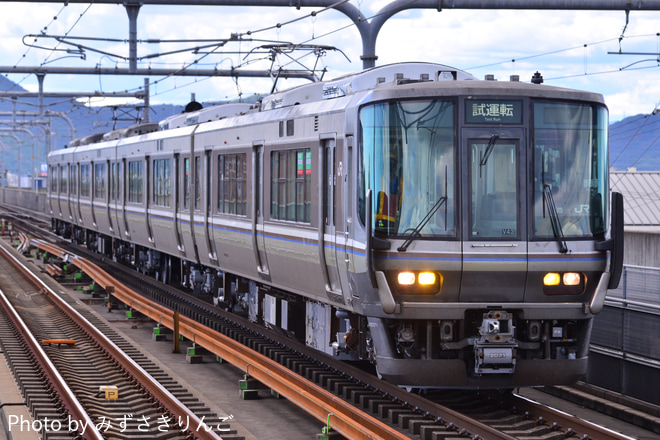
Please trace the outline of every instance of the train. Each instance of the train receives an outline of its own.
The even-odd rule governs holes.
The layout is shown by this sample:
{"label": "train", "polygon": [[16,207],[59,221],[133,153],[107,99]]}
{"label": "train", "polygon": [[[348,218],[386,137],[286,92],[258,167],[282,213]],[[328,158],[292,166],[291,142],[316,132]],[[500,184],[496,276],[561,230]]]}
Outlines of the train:
{"label": "train", "polygon": [[392,64],[264,95],[257,103],[232,103],[192,109],[160,121],[78,139],[48,155],[48,204],[55,232],[169,284],[179,284],[217,306],[240,314],[341,360],[373,364],[379,377],[405,388],[505,388],[573,383],[586,373],[592,318],[602,309],[607,290],[618,286],[623,260],[623,196],[608,189],[608,111],[602,95],[546,85],[539,81],[479,79],[464,71],[440,64],[420,62]]}

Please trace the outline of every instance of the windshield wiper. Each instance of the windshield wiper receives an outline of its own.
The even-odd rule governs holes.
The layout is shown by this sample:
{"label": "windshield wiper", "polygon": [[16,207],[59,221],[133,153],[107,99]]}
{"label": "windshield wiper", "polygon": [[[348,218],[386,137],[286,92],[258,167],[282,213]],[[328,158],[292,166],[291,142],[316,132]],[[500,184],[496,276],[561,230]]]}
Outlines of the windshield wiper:
{"label": "windshield wiper", "polygon": [[543,190],[544,206],[547,206],[554,237],[556,238],[559,245],[559,253],[565,253],[569,252],[567,246],[556,207],[552,194],[552,186],[544,183],[543,186]]}
{"label": "windshield wiper", "polygon": [[[420,232],[424,227],[428,223],[435,213],[447,200],[447,196],[441,196],[436,202],[433,206],[420,222],[413,230],[408,237],[401,246],[396,249],[400,252],[406,251],[407,247],[418,237],[416,236],[421,236]],[[446,225],[446,218],[445,223]]]}
{"label": "windshield wiper", "polygon": [[482,167],[486,165],[489,158],[497,141],[499,137],[499,135],[495,134],[493,134],[490,139],[487,145],[486,150],[480,161],[480,166]]}

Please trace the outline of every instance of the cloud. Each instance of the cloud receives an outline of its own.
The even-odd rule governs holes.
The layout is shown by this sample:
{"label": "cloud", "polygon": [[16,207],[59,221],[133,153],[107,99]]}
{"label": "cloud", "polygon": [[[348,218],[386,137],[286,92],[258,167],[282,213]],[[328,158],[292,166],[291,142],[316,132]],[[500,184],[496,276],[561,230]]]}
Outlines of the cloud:
{"label": "cloud", "polygon": [[[657,52],[658,12],[631,11],[623,40],[618,42],[626,22],[623,11],[493,10],[464,10],[445,8],[439,12],[435,9],[409,10],[394,15],[383,27],[378,36],[376,50],[378,65],[406,61],[436,62],[467,70],[479,77],[492,73],[502,81],[514,73],[527,82],[538,69],[548,84],[597,92],[606,96],[613,119],[643,108],[653,108],[656,99],[651,91],[658,78],[657,63],[646,62],[621,71],[623,67],[645,58],[640,56],[607,54],[611,52]],[[138,20],[138,39],[229,39],[234,33],[244,34],[245,40],[226,44],[212,55],[187,52],[146,60],[140,66],[179,68],[192,63],[198,67],[223,69],[245,65],[250,69],[268,69],[272,65],[267,54],[245,58],[247,53],[263,44],[279,41],[336,46],[351,59],[349,63],[341,52],[329,51],[316,65],[328,68],[327,79],[362,69],[362,44],[359,33],[348,18],[340,12],[329,10],[309,18],[310,12],[322,8],[186,7],[145,5],[140,9]],[[0,19],[0,65],[36,66],[48,59],[48,65],[90,67],[97,65],[126,67],[125,60],[87,51],[85,60],[70,56],[54,61],[65,54],[25,48],[20,40],[24,34],[38,33],[48,24],[48,33],[113,38],[123,40],[128,39],[128,19],[124,7],[119,5],[63,5],[3,2],[3,13]],[[152,78],[153,102],[186,103],[191,93],[208,100],[269,91],[272,83],[269,79],[238,79],[238,87],[232,79]],[[80,77],[73,79],[51,75],[45,80],[50,90],[132,90],[142,86],[144,78],[120,77]],[[202,43],[144,43],[137,48],[140,56],[189,47]],[[359,1],[352,4],[369,18],[393,3],[389,0]],[[299,54],[277,56],[274,66],[299,68],[298,61],[312,67],[317,60],[312,57],[298,59]],[[129,55],[127,42],[83,43],[123,57]],[[12,75],[10,79],[22,81],[25,88],[36,89],[36,78]],[[52,45],[52,40],[39,39],[40,43]],[[274,27],[297,19],[294,24]],[[638,71],[634,67],[655,67]],[[280,84],[286,88],[292,81]]]}

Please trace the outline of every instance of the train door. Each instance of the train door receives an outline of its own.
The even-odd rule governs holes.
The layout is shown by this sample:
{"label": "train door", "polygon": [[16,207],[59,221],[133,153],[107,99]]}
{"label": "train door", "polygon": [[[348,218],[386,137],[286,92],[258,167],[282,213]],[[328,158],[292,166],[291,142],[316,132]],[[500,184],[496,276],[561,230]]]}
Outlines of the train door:
{"label": "train door", "polygon": [[211,193],[213,193],[212,188],[212,174],[213,164],[212,160],[213,156],[211,147],[207,147],[204,153],[203,173],[202,177],[204,183],[201,188],[203,200],[205,234],[205,238],[207,247],[208,257],[211,261],[217,264],[217,252],[213,232],[213,220],[212,216],[213,210]]}
{"label": "train door", "polygon": [[72,184],[72,178],[73,166],[70,162],[65,167],[65,175],[63,176],[66,183],[67,190],[66,191],[66,212],[68,219],[68,221],[72,221],[74,217],[74,212],[72,202],[72,191],[73,193]]}
{"label": "train door", "polygon": [[[113,208],[114,210],[114,205],[110,199],[106,206],[107,206],[106,213],[107,213],[109,230],[112,234],[114,232],[112,214]],[[106,160],[105,182],[108,182],[111,186],[112,180],[114,177],[112,174],[111,162],[110,160]],[[112,186],[110,189],[110,194],[112,191]],[[109,200],[111,197],[106,196]],[[109,195],[112,196],[112,194]]]}
{"label": "train door", "polygon": [[118,163],[119,189],[121,208],[121,216],[123,220],[124,230],[124,234],[127,240],[130,240],[130,230],[128,220],[127,208],[126,204],[127,200],[127,196],[126,192],[128,187],[127,182],[127,159],[123,157],[121,161],[122,162]]}
{"label": "train door", "polygon": [[183,245],[189,258],[194,257],[195,262],[199,262],[198,251],[195,240],[194,222],[195,216],[195,212],[199,207],[198,193],[199,189],[199,183],[197,180],[199,173],[199,156],[191,155],[184,155],[181,159],[181,185],[180,189],[182,193],[181,204],[181,214],[180,218],[181,226],[181,234]]}
{"label": "train door", "polygon": [[341,297],[342,293],[338,247],[342,246],[344,240],[342,232],[343,221],[339,217],[340,210],[337,201],[340,200],[338,182],[341,177],[340,167],[341,161],[337,159],[336,138],[322,140],[319,154],[321,171],[320,175],[321,181],[319,186],[322,192],[321,217],[319,224],[319,252],[326,292],[330,298],[337,295]]}
{"label": "train door", "polygon": [[151,218],[151,208],[153,191],[152,172],[152,166],[150,156],[146,155],[145,158],[145,172],[144,183],[145,195],[144,199],[145,207],[145,224],[149,242],[154,244],[154,239]]}
{"label": "train door", "polygon": [[80,174],[79,170],[80,168],[79,163],[72,165],[73,168],[72,173],[73,181],[73,187],[75,192],[73,201],[74,207],[74,223],[81,225],[83,224],[81,208],[80,203]]}
{"label": "train door", "polygon": [[173,214],[174,224],[174,231],[175,241],[177,245],[177,249],[183,254],[185,255],[185,249],[183,243],[181,228],[180,216],[181,208],[180,204],[181,184],[181,162],[179,153],[174,153],[174,189],[173,193],[174,197],[173,204],[174,210]]}
{"label": "train door", "polygon": [[[53,199],[56,195],[54,184],[55,177],[57,172],[57,168],[53,165],[48,165],[48,181],[47,185],[48,195],[48,206],[50,214],[54,216],[53,203]],[[4,181],[3,185],[6,185],[6,177],[3,177]]]}
{"label": "train door", "polygon": [[90,164],[91,175],[90,186],[90,207],[92,219],[93,226],[98,229],[98,220],[97,222],[95,203],[97,199],[96,191],[97,183],[97,170],[96,163],[92,161]]}
{"label": "train door", "polygon": [[264,142],[256,142],[253,144],[252,177],[252,194],[253,198],[252,233],[253,245],[256,261],[257,271],[262,279],[270,280],[270,276],[265,245],[264,221],[263,212],[264,187],[263,183],[264,159]]}
{"label": "train door", "polygon": [[[525,138],[523,129],[504,129],[498,128],[464,129],[462,133],[463,151],[467,153],[463,176],[464,200],[464,219],[468,220],[463,230],[463,272],[460,295],[461,301],[500,302],[523,302],[527,265],[526,197],[525,160]],[[483,288],[492,285],[491,289]]]}
{"label": "train door", "polygon": [[69,168],[68,164],[61,166],[60,185],[60,193],[63,198],[61,201],[62,211],[61,209],[62,217],[67,222],[70,216],[69,195],[69,179],[68,181],[69,173]]}
{"label": "train door", "polygon": [[119,181],[120,177],[119,172],[120,164],[114,160],[111,165],[111,169],[110,173],[111,177],[110,182],[110,202],[112,206],[113,213],[112,215],[114,223],[116,226],[116,236],[121,236],[121,227],[120,216],[121,204],[119,188]]}
{"label": "train door", "polygon": [[53,167],[55,174],[53,189],[54,189],[57,197],[57,208],[56,210],[59,217],[63,219],[63,213],[61,200],[62,194],[61,182],[62,168],[61,164],[56,166],[57,167]]}

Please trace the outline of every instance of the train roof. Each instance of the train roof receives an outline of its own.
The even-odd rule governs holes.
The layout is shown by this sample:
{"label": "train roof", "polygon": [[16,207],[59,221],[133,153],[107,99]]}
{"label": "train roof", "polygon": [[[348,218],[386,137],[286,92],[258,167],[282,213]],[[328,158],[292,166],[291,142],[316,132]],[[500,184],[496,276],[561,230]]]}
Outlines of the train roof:
{"label": "train roof", "polygon": [[439,85],[428,82],[401,84],[397,87],[381,88],[375,88],[371,99],[389,99],[404,98],[413,94],[418,97],[426,96],[433,97],[461,95],[471,97],[482,97],[491,96],[499,99],[503,98],[526,97],[595,102],[601,104],[605,104],[602,94],[586,91],[533,83],[521,82],[514,78],[509,81],[499,81],[494,80],[481,80],[473,81],[457,80],[452,83]]}
{"label": "train roof", "polygon": [[376,67],[327,81],[311,83],[268,95],[263,98],[260,104],[240,103],[221,104],[191,112],[175,115],[165,119],[159,123],[141,124],[103,134],[92,135],[72,141],[71,146],[76,147],[100,142],[126,138],[156,131],[163,131],[220,120],[253,112],[262,112],[309,103],[325,101],[372,90],[377,94],[380,90],[391,95],[404,94],[413,86],[418,90],[428,89],[429,93],[442,94],[443,87],[438,88],[438,84],[448,85],[445,94],[475,94],[494,95],[500,93],[508,96],[523,95],[542,97],[558,97],[604,103],[602,95],[550,86],[518,82],[518,78],[512,77],[510,81],[497,81],[488,77],[483,81],[462,70],[440,64],[420,62],[407,62]]}
{"label": "train roof", "polygon": [[341,97],[363,91],[396,84],[466,80],[477,80],[474,76],[462,70],[439,64],[418,62],[416,63],[399,63],[376,67],[360,72],[340,77],[332,80],[305,85],[269,95],[263,98],[261,107],[262,111]]}
{"label": "train roof", "polygon": [[237,115],[244,114],[255,108],[255,104],[245,103],[227,103],[213,106],[193,112],[175,115],[165,119],[159,123],[159,131],[177,128],[185,126],[195,125],[199,123],[214,121]]}

